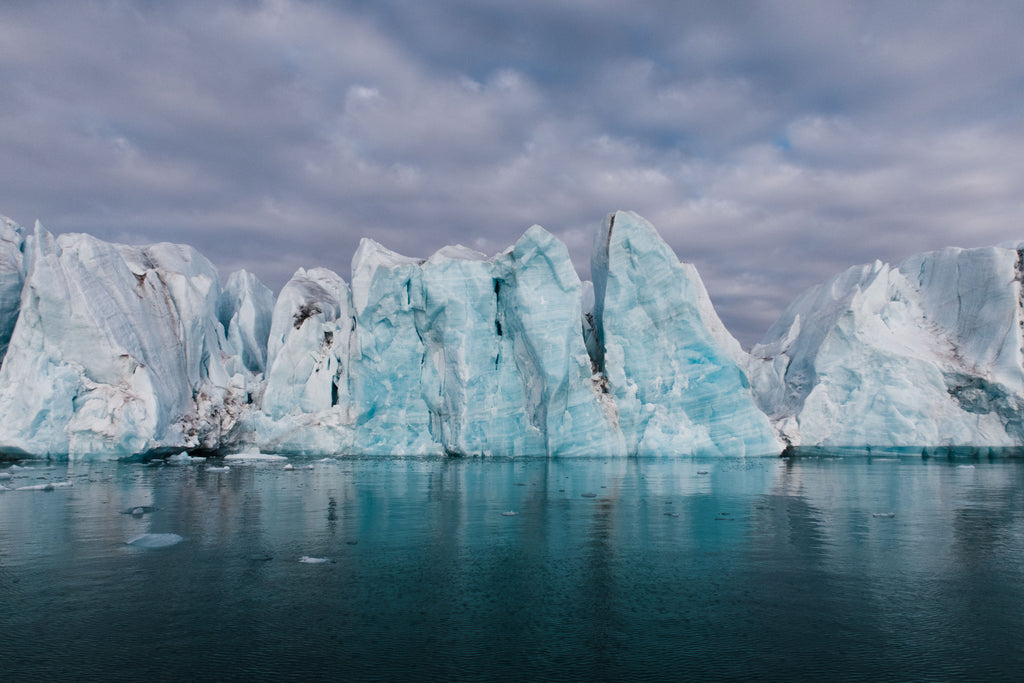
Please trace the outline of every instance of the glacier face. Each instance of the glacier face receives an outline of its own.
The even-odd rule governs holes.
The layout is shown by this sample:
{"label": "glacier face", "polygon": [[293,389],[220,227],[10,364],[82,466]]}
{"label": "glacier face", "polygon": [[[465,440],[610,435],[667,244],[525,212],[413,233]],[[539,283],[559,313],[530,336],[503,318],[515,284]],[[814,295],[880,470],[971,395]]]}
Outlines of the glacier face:
{"label": "glacier face", "polygon": [[218,318],[226,333],[228,342],[247,370],[253,373],[262,374],[266,368],[267,345],[275,302],[274,293],[253,275],[243,269],[230,275],[218,302]]}
{"label": "glacier face", "polygon": [[1022,360],[1022,252],[1015,248],[949,249],[912,256],[897,268],[879,262],[852,268],[797,298],[754,350],[749,369],[761,407],[776,421],[786,439],[794,445],[835,448],[1012,447],[1024,445],[1024,376]]}
{"label": "glacier face", "polygon": [[10,452],[77,457],[108,457],[186,448],[217,447],[236,424],[230,405],[243,403],[245,377],[234,372],[234,364],[216,314],[220,290],[217,272],[210,263],[191,248],[167,244],[138,248],[110,244],[86,235],[62,235],[56,239],[38,224],[24,244],[25,274],[18,317],[0,373],[0,449]]}
{"label": "glacier face", "polygon": [[[700,314],[706,292],[695,278],[695,270],[684,267],[650,224],[634,213],[621,211],[609,216],[595,240],[592,262],[595,295],[594,320],[603,355],[598,359],[604,368],[629,452],[644,455],[675,455],[764,454],[777,453],[781,448],[765,415],[756,407],[746,376],[721,343],[715,340]],[[715,330],[721,337],[723,328]]]}
{"label": "glacier face", "polygon": [[0,362],[5,355],[18,315],[24,278],[22,253],[24,238],[21,227],[9,219],[0,216]]}
{"label": "glacier face", "polygon": [[446,247],[423,262],[398,255],[367,239],[362,243],[353,261],[353,297],[356,309],[356,336],[351,377],[355,420],[355,451],[363,453],[443,453],[465,455],[608,455],[624,453],[621,438],[593,377],[582,333],[581,286],[564,245],[540,227],[534,226],[509,250],[491,259],[462,247]]}
{"label": "glacier face", "polygon": [[260,408],[254,416],[256,442],[264,451],[303,454],[323,454],[345,451],[352,441],[348,408],[348,368],[350,361],[350,340],[353,327],[351,293],[346,283],[336,274],[326,268],[300,269],[283,288],[273,308],[271,324],[266,342],[266,380],[262,388]]}
{"label": "glacier face", "polygon": [[167,244],[138,247],[111,244],[80,233],[55,237],[38,225],[31,235],[4,218],[0,229],[0,453],[79,458],[150,456],[189,450],[229,452],[244,449],[285,454],[643,456],[777,455],[785,444],[827,448],[1024,447],[1024,245],[921,253],[894,267],[879,262],[850,269],[799,297],[749,355],[721,324],[694,266],[681,262],[649,223],[634,213],[620,211],[608,217],[593,243],[592,282],[580,282],[565,245],[538,225],[530,228],[515,244],[492,258],[460,246],[444,248],[425,260],[402,256],[367,238],[353,257],[351,286],[327,268],[299,269],[277,297],[245,270],[233,273],[223,286],[214,266],[191,247]]}

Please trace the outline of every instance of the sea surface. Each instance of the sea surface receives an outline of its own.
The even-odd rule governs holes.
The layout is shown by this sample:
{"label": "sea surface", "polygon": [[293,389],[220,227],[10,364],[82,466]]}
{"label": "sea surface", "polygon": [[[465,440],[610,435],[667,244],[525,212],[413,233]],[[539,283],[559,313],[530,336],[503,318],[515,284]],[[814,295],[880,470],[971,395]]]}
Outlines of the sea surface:
{"label": "sea surface", "polygon": [[0,562],[0,676],[2,680],[838,680],[1019,680],[1024,670],[1024,459],[833,456],[696,459],[551,460],[350,458],[243,463],[213,460],[186,465],[25,461],[0,466]]}

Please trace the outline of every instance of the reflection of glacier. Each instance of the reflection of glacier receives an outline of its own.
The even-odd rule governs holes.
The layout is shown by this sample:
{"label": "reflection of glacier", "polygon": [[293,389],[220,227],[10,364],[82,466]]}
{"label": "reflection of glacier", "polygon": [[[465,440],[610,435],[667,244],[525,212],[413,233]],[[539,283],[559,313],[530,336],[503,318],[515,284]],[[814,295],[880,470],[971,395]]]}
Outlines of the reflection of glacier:
{"label": "reflection of glacier", "polygon": [[[865,598],[873,594],[883,603],[886,590],[901,590],[901,580],[914,576],[932,577],[971,572],[998,556],[1004,562],[1010,554],[1021,552],[1022,542],[1012,529],[1019,519],[1022,484],[1020,467],[1012,460],[991,460],[976,468],[957,467],[946,459],[898,458],[811,458],[790,459],[776,470],[774,479],[755,500],[752,511],[750,552],[768,560],[800,553],[802,570],[810,574],[829,575],[841,581],[853,581],[873,573],[892,580],[893,586],[865,586]],[[817,582],[813,575],[807,583]]]}
{"label": "reflection of glacier", "polygon": [[299,269],[277,297],[244,270],[222,283],[216,269],[191,247],[165,244],[137,247],[109,244],[84,234],[54,237],[38,225],[31,235],[4,218],[0,225],[0,452],[78,458],[153,456],[188,450],[229,452],[250,447],[284,454],[655,456],[770,455],[787,444],[815,447],[1010,447],[1024,445],[1020,253],[1015,249],[950,250],[914,257],[896,269],[880,264],[851,270],[798,299],[750,356],[723,327],[693,266],[682,264],[649,223],[627,211],[610,215],[596,236],[592,257],[593,283],[580,283],[564,244],[536,225],[507,250],[491,258],[462,247],[447,247],[425,260],[404,257],[366,239],[354,255],[351,284],[326,268]]}
{"label": "reflection of glacier", "polygon": [[[1017,606],[1024,574],[1023,466],[1011,459],[977,460],[972,470],[940,459],[904,458],[353,458],[304,461],[291,471],[278,462],[241,461],[226,473],[210,473],[204,461],[175,466],[96,462],[2,468],[12,487],[47,481],[76,483],[53,492],[0,492],[0,579],[5,585],[3,624],[25,640],[4,668],[10,680],[24,680],[63,653],[62,669],[90,662],[137,663],[143,650],[148,668],[131,669],[133,679],[180,664],[182,652],[202,652],[215,634],[220,648],[188,670],[230,676],[244,671],[294,676],[294,669],[269,669],[268,662],[306,661],[311,678],[332,666],[354,678],[402,678],[402,673],[432,678],[499,678],[513,670],[528,679],[631,679],[653,660],[662,666],[653,677],[749,678],[752,671],[787,680],[904,678],[1015,680],[1020,668],[1021,616]],[[168,548],[140,551],[124,543],[143,534],[175,534],[184,540]],[[401,666],[382,673],[374,653]],[[322,564],[300,564],[301,557],[330,559]],[[141,634],[126,649],[124,634]],[[876,511],[894,512],[893,518],[873,518]]]}

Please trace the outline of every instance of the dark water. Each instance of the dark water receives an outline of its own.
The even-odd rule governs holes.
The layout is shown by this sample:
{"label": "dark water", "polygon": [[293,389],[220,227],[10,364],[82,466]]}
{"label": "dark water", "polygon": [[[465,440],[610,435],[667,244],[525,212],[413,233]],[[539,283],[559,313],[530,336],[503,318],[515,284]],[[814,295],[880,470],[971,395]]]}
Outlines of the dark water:
{"label": "dark water", "polygon": [[[552,461],[350,459],[253,465],[232,464],[229,472],[208,472],[205,466],[73,465],[21,462],[32,469],[0,469],[7,488],[70,480],[74,487],[0,492],[0,676],[1,680],[365,680],[452,679],[465,680],[1020,680],[1024,666],[1024,460],[947,460],[914,458],[816,457],[787,459]],[[182,542],[157,550],[125,544],[143,533],[178,534]]]}

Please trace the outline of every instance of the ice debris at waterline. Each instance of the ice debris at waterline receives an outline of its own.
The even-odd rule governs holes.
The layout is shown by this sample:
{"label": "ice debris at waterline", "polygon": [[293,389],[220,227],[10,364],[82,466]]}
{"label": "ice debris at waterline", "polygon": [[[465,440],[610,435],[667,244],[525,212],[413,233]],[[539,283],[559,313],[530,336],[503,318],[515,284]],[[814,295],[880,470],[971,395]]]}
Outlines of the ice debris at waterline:
{"label": "ice debris at waterline", "polygon": [[264,462],[268,463],[273,462],[282,462],[287,460],[287,457],[282,455],[253,452],[246,452],[227,455],[224,459],[227,461],[252,462]]}
{"label": "ice debris at waterline", "polygon": [[275,459],[293,455],[440,455],[663,456],[778,455],[785,446],[852,448],[1024,447],[1023,246],[944,251],[917,255],[896,268],[879,263],[851,270],[800,296],[749,355],[720,323],[695,267],[681,262],[649,223],[634,213],[609,214],[595,238],[591,260],[594,283],[579,281],[564,243],[535,225],[512,246],[491,258],[460,246],[443,248],[428,259],[407,258],[365,238],[353,258],[351,283],[326,268],[299,269],[276,297],[253,276],[240,270],[222,283],[216,268],[192,247],[164,244],[141,247],[111,244],[83,234],[52,235],[38,224],[30,235],[7,218],[0,222],[0,453],[11,457],[160,458],[178,466],[205,462],[189,453]]}

